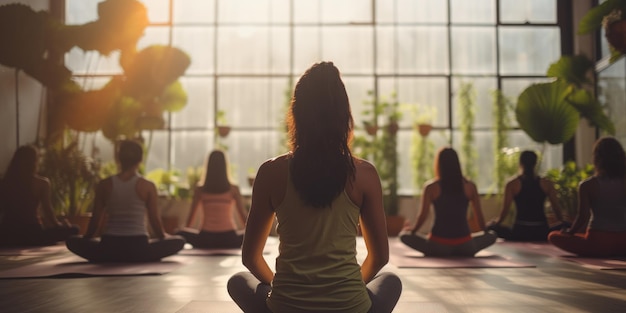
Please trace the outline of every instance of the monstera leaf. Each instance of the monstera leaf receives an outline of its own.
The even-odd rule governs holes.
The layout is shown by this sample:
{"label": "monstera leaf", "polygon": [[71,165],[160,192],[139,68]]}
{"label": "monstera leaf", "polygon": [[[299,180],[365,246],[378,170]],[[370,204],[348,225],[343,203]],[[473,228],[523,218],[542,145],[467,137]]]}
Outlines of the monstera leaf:
{"label": "monstera leaf", "polygon": [[571,86],[565,82],[558,80],[550,83],[533,84],[522,92],[519,97],[515,110],[517,120],[520,127],[535,141],[541,143],[547,142],[551,144],[560,144],[565,142],[572,138],[575,132],[581,116],[574,106],[569,103],[567,99],[572,90]]}

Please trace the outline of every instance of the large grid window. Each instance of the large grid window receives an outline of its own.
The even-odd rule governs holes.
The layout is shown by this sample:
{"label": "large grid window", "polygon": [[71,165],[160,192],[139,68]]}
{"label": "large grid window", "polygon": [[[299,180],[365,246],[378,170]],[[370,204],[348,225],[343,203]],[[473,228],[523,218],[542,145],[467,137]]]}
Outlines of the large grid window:
{"label": "large grid window", "polygon": [[[461,83],[473,83],[477,96],[474,130],[475,146],[478,152],[476,180],[481,191],[487,192],[493,181],[493,123],[491,115],[491,91],[498,89],[514,101],[522,90],[531,83],[546,81],[545,72],[549,65],[558,59],[561,52],[556,0],[446,0],[328,0],[308,1],[286,0],[145,0],[151,22],[139,44],[139,48],[152,44],[167,44],[183,49],[192,57],[191,65],[181,80],[189,96],[187,107],[183,111],[168,115],[166,128],[144,136],[151,142],[146,169],[175,167],[181,169],[203,166],[208,152],[218,145],[226,146],[233,176],[245,193],[251,192],[245,178],[265,160],[285,151],[283,123],[287,92],[306,68],[316,61],[333,61],[342,72],[357,125],[362,125],[362,112],[370,90],[381,97],[395,92],[401,104],[433,107],[436,111],[431,138],[437,147],[450,144],[459,151],[461,137],[457,112],[457,94]],[[66,55],[66,61],[88,89],[99,87],[108,80],[106,76],[120,72],[116,54],[105,57],[75,49]],[[412,195],[420,188],[413,183],[410,154],[414,122],[409,112],[405,112],[398,135],[400,194]],[[543,170],[560,165],[562,155],[561,146],[539,146],[517,128],[509,132],[511,146],[543,151]],[[70,25],[95,20],[97,0],[66,0],[67,21]],[[216,137],[217,111],[223,111],[232,130],[226,138]],[[97,133],[90,142],[99,146],[105,158],[112,158],[110,144]]]}

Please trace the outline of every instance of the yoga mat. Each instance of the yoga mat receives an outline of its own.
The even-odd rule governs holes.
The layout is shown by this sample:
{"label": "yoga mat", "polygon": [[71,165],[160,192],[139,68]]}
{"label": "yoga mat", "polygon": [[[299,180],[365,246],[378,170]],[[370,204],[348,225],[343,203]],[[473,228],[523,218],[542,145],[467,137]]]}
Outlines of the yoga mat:
{"label": "yoga mat", "polygon": [[226,313],[235,312],[239,313],[243,311],[232,301],[191,301],[175,313],[209,313],[213,312]]}
{"label": "yoga mat", "polygon": [[[232,301],[192,301],[174,313],[212,313],[216,312],[223,313],[239,313],[243,311]],[[445,307],[441,303],[431,302],[401,302],[403,301],[397,303],[396,307],[394,308],[393,313],[412,313],[416,312],[433,313],[446,313],[448,312]]]}
{"label": "yoga mat", "polygon": [[56,244],[58,245],[35,247],[6,247],[0,248],[0,256],[43,256],[57,253],[59,252],[68,251],[65,244]]}
{"label": "yoga mat", "polygon": [[558,258],[562,260],[571,261],[588,268],[594,269],[607,270],[626,269],[626,257],[596,258],[584,257],[580,257],[574,254],[564,251],[549,243],[525,242],[510,242],[504,241],[502,242],[498,242],[499,245],[508,246],[523,251]]}
{"label": "yoga mat", "polygon": [[194,248],[186,248],[179,251],[177,255],[194,256],[234,256],[241,255],[241,249],[237,248],[233,249],[216,249]]}
{"label": "yoga mat", "polygon": [[80,257],[72,255],[71,256],[53,259],[19,267],[7,270],[0,271],[0,278],[25,278],[48,277],[73,277],[96,276],[116,276],[149,275],[160,275],[168,273],[179,268],[187,262],[183,257],[172,256],[164,259],[160,262],[134,263],[90,263]]}
{"label": "yoga mat", "polygon": [[422,253],[408,247],[399,241],[393,240],[390,244],[390,264],[400,268],[510,268],[535,267],[535,265],[527,263],[514,261],[499,255],[494,254],[484,250],[479,252],[473,257],[425,257]]}

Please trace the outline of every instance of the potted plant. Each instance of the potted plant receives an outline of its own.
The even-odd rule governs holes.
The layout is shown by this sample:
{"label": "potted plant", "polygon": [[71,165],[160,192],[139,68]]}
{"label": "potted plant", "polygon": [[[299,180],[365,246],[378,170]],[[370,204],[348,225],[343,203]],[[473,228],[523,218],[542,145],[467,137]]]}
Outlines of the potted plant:
{"label": "potted plant", "polygon": [[96,186],[100,179],[99,174],[99,163],[91,157],[85,155],[78,147],[78,142],[75,138],[69,145],[64,146],[60,143],[57,145],[45,147],[41,167],[41,175],[48,178],[51,184],[51,197],[52,205],[57,215],[61,216],[66,219],[71,223],[79,226],[82,234],[85,231],[89,222],[93,200],[95,195],[94,191]]}
{"label": "potted plant", "polygon": [[436,109],[431,106],[410,105],[411,110],[414,120],[414,132],[412,136],[411,155],[414,183],[417,191],[416,196],[421,193],[423,184],[429,179],[433,177],[434,144],[429,136],[432,129],[432,123],[436,113]]}
{"label": "potted plant", "polygon": [[231,128],[228,124],[226,117],[226,112],[223,110],[218,110],[216,116],[216,122],[218,133],[219,136],[223,138],[227,136],[230,132]]}
{"label": "potted plant", "polygon": [[623,15],[626,11],[626,0],[607,0],[589,10],[579,22],[578,34],[587,34],[602,28],[605,30],[605,37],[608,43],[611,54],[610,58],[610,62],[614,62],[626,52],[626,16]]}
{"label": "potted plant", "polygon": [[362,136],[356,136],[353,141],[353,149],[356,155],[369,160],[376,166],[380,177],[383,190],[383,200],[387,218],[387,222],[388,234],[395,237],[400,231],[404,225],[404,218],[398,215],[398,173],[397,132],[399,128],[399,124],[402,114],[395,93],[392,93],[389,99],[381,98],[377,98],[372,91],[368,91],[368,95],[372,98],[365,102],[367,108],[363,111],[363,115],[368,123],[383,131],[381,132],[368,132]]}
{"label": "potted plant", "polygon": [[593,69],[594,64],[584,56],[564,56],[550,66],[547,73],[548,77],[556,77],[555,81],[548,83],[533,84],[524,90],[519,96],[515,109],[516,118],[520,128],[537,143],[562,144],[571,139],[574,135],[581,117],[586,119],[593,125],[611,134],[615,134],[615,128],[613,123],[605,113],[603,107],[586,88],[591,88],[591,84],[586,75]]}
{"label": "potted plant", "polygon": [[476,160],[477,154],[475,146],[473,129],[475,118],[475,110],[476,94],[473,83],[461,82],[459,89],[458,100],[458,114],[460,123],[461,141],[461,147],[459,155],[463,168],[463,172],[465,176],[471,179],[475,179],[477,177],[476,168]]}
{"label": "potted plant", "polygon": [[581,168],[579,168],[574,161],[568,161],[560,168],[549,169],[546,174],[547,178],[554,182],[559,202],[564,214],[564,218],[571,221],[577,214],[578,204],[578,184],[582,181],[593,175],[594,171],[594,167],[591,163]]}

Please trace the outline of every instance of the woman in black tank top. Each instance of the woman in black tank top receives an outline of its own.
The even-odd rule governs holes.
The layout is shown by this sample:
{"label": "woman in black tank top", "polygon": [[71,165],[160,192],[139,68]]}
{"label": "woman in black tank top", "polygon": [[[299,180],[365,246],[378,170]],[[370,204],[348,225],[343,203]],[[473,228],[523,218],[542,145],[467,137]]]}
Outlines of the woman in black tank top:
{"label": "woman in black tank top", "polygon": [[[502,211],[498,218],[489,223],[488,229],[497,233],[499,237],[512,241],[546,241],[548,233],[553,230],[559,229],[566,225],[563,220],[559,203],[557,198],[555,189],[552,182],[535,174],[535,169],[537,161],[537,156],[535,152],[527,150],[521,153],[519,162],[521,174],[513,178],[506,184]],[[544,205],[547,197],[550,201],[551,207],[560,223],[550,228],[545,214]],[[515,203],[516,213],[514,224],[511,227],[503,225],[513,202]]]}
{"label": "woman in black tank top", "polygon": [[[467,219],[467,210],[470,203],[479,226],[484,230],[485,226],[476,185],[463,177],[457,153],[451,148],[447,147],[441,149],[438,154],[435,165],[436,177],[425,185],[421,198],[421,210],[417,220],[409,233],[401,234],[400,238],[403,243],[427,256],[445,257],[452,256],[459,256],[472,257],[479,251],[493,244],[497,238],[494,233],[486,232],[472,234]],[[434,209],[435,217],[434,225],[427,237],[416,234],[428,217],[430,211],[431,203]]]}

